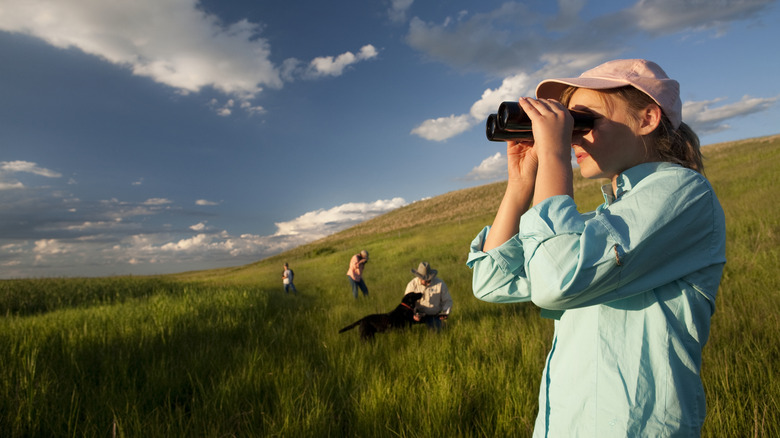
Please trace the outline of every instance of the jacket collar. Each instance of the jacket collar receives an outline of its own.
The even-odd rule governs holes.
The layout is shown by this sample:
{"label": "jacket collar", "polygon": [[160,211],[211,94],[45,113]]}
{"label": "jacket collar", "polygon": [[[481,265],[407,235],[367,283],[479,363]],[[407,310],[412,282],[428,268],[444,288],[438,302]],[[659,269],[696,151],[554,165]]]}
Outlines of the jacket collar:
{"label": "jacket collar", "polygon": [[616,193],[612,194],[613,188],[611,182],[602,186],[602,191],[605,201],[605,207],[611,204],[616,200],[620,198],[623,194],[629,191],[648,176],[659,171],[672,167],[679,167],[678,164],[667,162],[650,162],[643,163],[628,169],[618,175],[616,183]]}

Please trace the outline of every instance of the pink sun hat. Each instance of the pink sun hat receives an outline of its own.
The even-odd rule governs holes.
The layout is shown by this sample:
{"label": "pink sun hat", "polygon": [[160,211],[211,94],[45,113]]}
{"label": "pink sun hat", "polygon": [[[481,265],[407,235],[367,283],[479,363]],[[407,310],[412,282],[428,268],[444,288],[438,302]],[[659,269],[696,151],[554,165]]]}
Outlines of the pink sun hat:
{"label": "pink sun hat", "polygon": [[536,92],[537,98],[547,98],[559,100],[562,93],[569,86],[598,90],[612,89],[627,86],[632,86],[650,96],[661,108],[676,130],[682,122],[682,104],[680,99],[679,84],[676,80],[670,79],[660,66],[653,62],[640,59],[621,59],[607,62],[583,73],[577,78],[564,78],[543,80],[537,87]]}

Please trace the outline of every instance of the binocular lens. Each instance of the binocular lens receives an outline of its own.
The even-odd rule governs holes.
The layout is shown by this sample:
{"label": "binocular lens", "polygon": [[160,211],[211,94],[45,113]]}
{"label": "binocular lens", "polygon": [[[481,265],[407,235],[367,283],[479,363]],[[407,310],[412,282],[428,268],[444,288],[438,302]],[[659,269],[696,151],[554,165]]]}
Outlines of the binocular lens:
{"label": "binocular lens", "polygon": [[500,128],[501,123],[500,122],[501,116],[498,114],[492,114],[488,116],[486,127],[486,135],[489,141],[505,141],[534,138],[532,132],[530,129],[522,131],[510,131]]}
{"label": "binocular lens", "polygon": [[528,131],[532,130],[532,123],[530,119],[517,102],[503,102],[498,109],[498,127],[503,130],[522,131]]}
{"label": "binocular lens", "polygon": [[[501,103],[496,114],[491,114],[488,118],[486,124],[486,135],[488,140],[493,141],[507,141],[533,138],[531,120],[520,106],[518,102],[507,102]],[[594,117],[591,113],[574,110],[568,110],[574,119],[574,132],[586,132],[593,129]]]}

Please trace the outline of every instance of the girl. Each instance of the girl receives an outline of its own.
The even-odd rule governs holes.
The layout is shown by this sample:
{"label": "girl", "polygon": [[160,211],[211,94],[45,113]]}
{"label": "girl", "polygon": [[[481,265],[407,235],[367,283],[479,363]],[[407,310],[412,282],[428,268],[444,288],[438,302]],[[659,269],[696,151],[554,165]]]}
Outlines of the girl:
{"label": "girl", "polygon": [[[542,315],[555,319],[555,333],[542,377],[534,437],[699,436],[705,413],[705,397],[700,377],[701,349],[707,341],[716,295],[725,262],[725,219],[718,200],[703,174],[698,138],[682,120],[679,87],[657,64],[643,60],[612,60],[575,78],[544,80],[537,88],[537,99],[523,98],[518,102],[532,120],[533,141],[507,143],[508,185],[492,226],[486,228],[473,240],[467,264],[473,269],[473,290],[476,297],[489,302],[533,302],[542,309]],[[591,213],[580,214],[573,200],[571,148],[583,177],[610,179],[602,188],[605,202]],[[566,108],[591,112],[596,118],[592,131],[572,135],[573,120]]]}

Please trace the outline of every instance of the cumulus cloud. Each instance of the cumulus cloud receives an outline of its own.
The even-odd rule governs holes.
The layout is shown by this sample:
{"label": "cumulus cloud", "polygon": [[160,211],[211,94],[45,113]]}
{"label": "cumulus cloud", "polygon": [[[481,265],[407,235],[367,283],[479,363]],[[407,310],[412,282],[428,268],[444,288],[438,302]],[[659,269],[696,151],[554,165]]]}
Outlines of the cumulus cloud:
{"label": "cumulus cloud", "polygon": [[301,242],[315,240],[357,224],[371,218],[406,205],[404,198],[397,197],[387,200],[378,200],[372,203],[348,203],[328,209],[320,209],[306,213],[290,221],[276,223],[277,231],[273,236],[294,236],[302,238]]}
{"label": "cumulus cloud", "polygon": [[46,257],[60,255],[67,255],[74,251],[73,245],[56,239],[42,239],[34,242],[33,254],[34,252],[36,262],[40,261]]}
{"label": "cumulus cloud", "polygon": [[190,226],[189,228],[194,231],[202,231],[206,229],[206,223],[204,222],[200,222],[200,223]]}
{"label": "cumulus cloud", "polygon": [[428,140],[439,141],[443,141],[468,130],[474,125],[474,120],[468,115],[451,115],[447,117],[442,117],[435,119],[430,119],[425,121],[413,129],[411,133]]}
{"label": "cumulus cloud", "polygon": [[361,61],[369,60],[374,58],[379,54],[374,46],[369,44],[362,47],[356,55],[349,51],[335,57],[331,56],[317,57],[311,61],[305,74],[306,77],[314,78],[328,76],[341,76],[348,67]]}
{"label": "cumulus cloud", "polygon": [[[276,231],[270,234],[234,233],[214,225],[213,220],[193,220],[203,212],[187,209],[169,198],[157,197],[138,202],[125,201],[114,198],[89,203],[71,195],[66,197],[56,187],[36,186],[34,196],[17,196],[11,191],[0,192],[0,262],[2,278],[53,276],[132,274],[156,273],[239,265],[252,262],[339,231],[407,204],[402,198],[352,203],[311,211],[290,220],[276,223]],[[33,163],[10,163],[0,163],[0,172],[33,172],[53,177],[58,174]],[[202,206],[217,204],[206,200],[198,200],[195,205]]]}
{"label": "cumulus cloud", "polygon": [[[139,0],[120,2],[69,0],[28,0],[21,2],[0,0],[0,30],[31,35],[59,48],[75,48],[131,70],[135,74],[169,86],[184,94],[198,92],[208,86],[230,97],[226,102],[213,105],[217,114],[228,117],[237,107],[254,114],[264,109],[251,103],[266,87],[281,88],[285,77],[291,80],[287,66],[300,62],[293,59],[284,63],[281,68],[270,61],[271,43],[260,36],[264,26],[244,19],[227,24],[200,6],[198,0],[162,1],[156,0]],[[334,57],[319,57],[312,61],[308,73],[312,76],[338,76],[350,65],[377,56],[374,46],[366,45],[356,55],[350,52]]]}
{"label": "cumulus cloud", "polygon": [[280,87],[282,83],[277,69],[269,59],[270,49],[267,40],[258,37],[261,27],[244,19],[232,24],[223,23],[215,16],[207,13],[193,0],[168,1],[140,0],[129,2],[112,2],[64,0],[30,0],[23,2],[3,2],[3,12],[0,16],[0,29],[35,36],[54,46],[64,48],[74,47],[118,65],[127,66],[136,74],[147,77],[185,92],[197,92],[208,85],[229,95],[252,98],[265,86]]}
{"label": "cumulus cloud", "polygon": [[507,158],[500,152],[492,156],[485,159],[477,166],[472,169],[464,178],[465,180],[472,181],[488,181],[501,179],[507,177]]}

